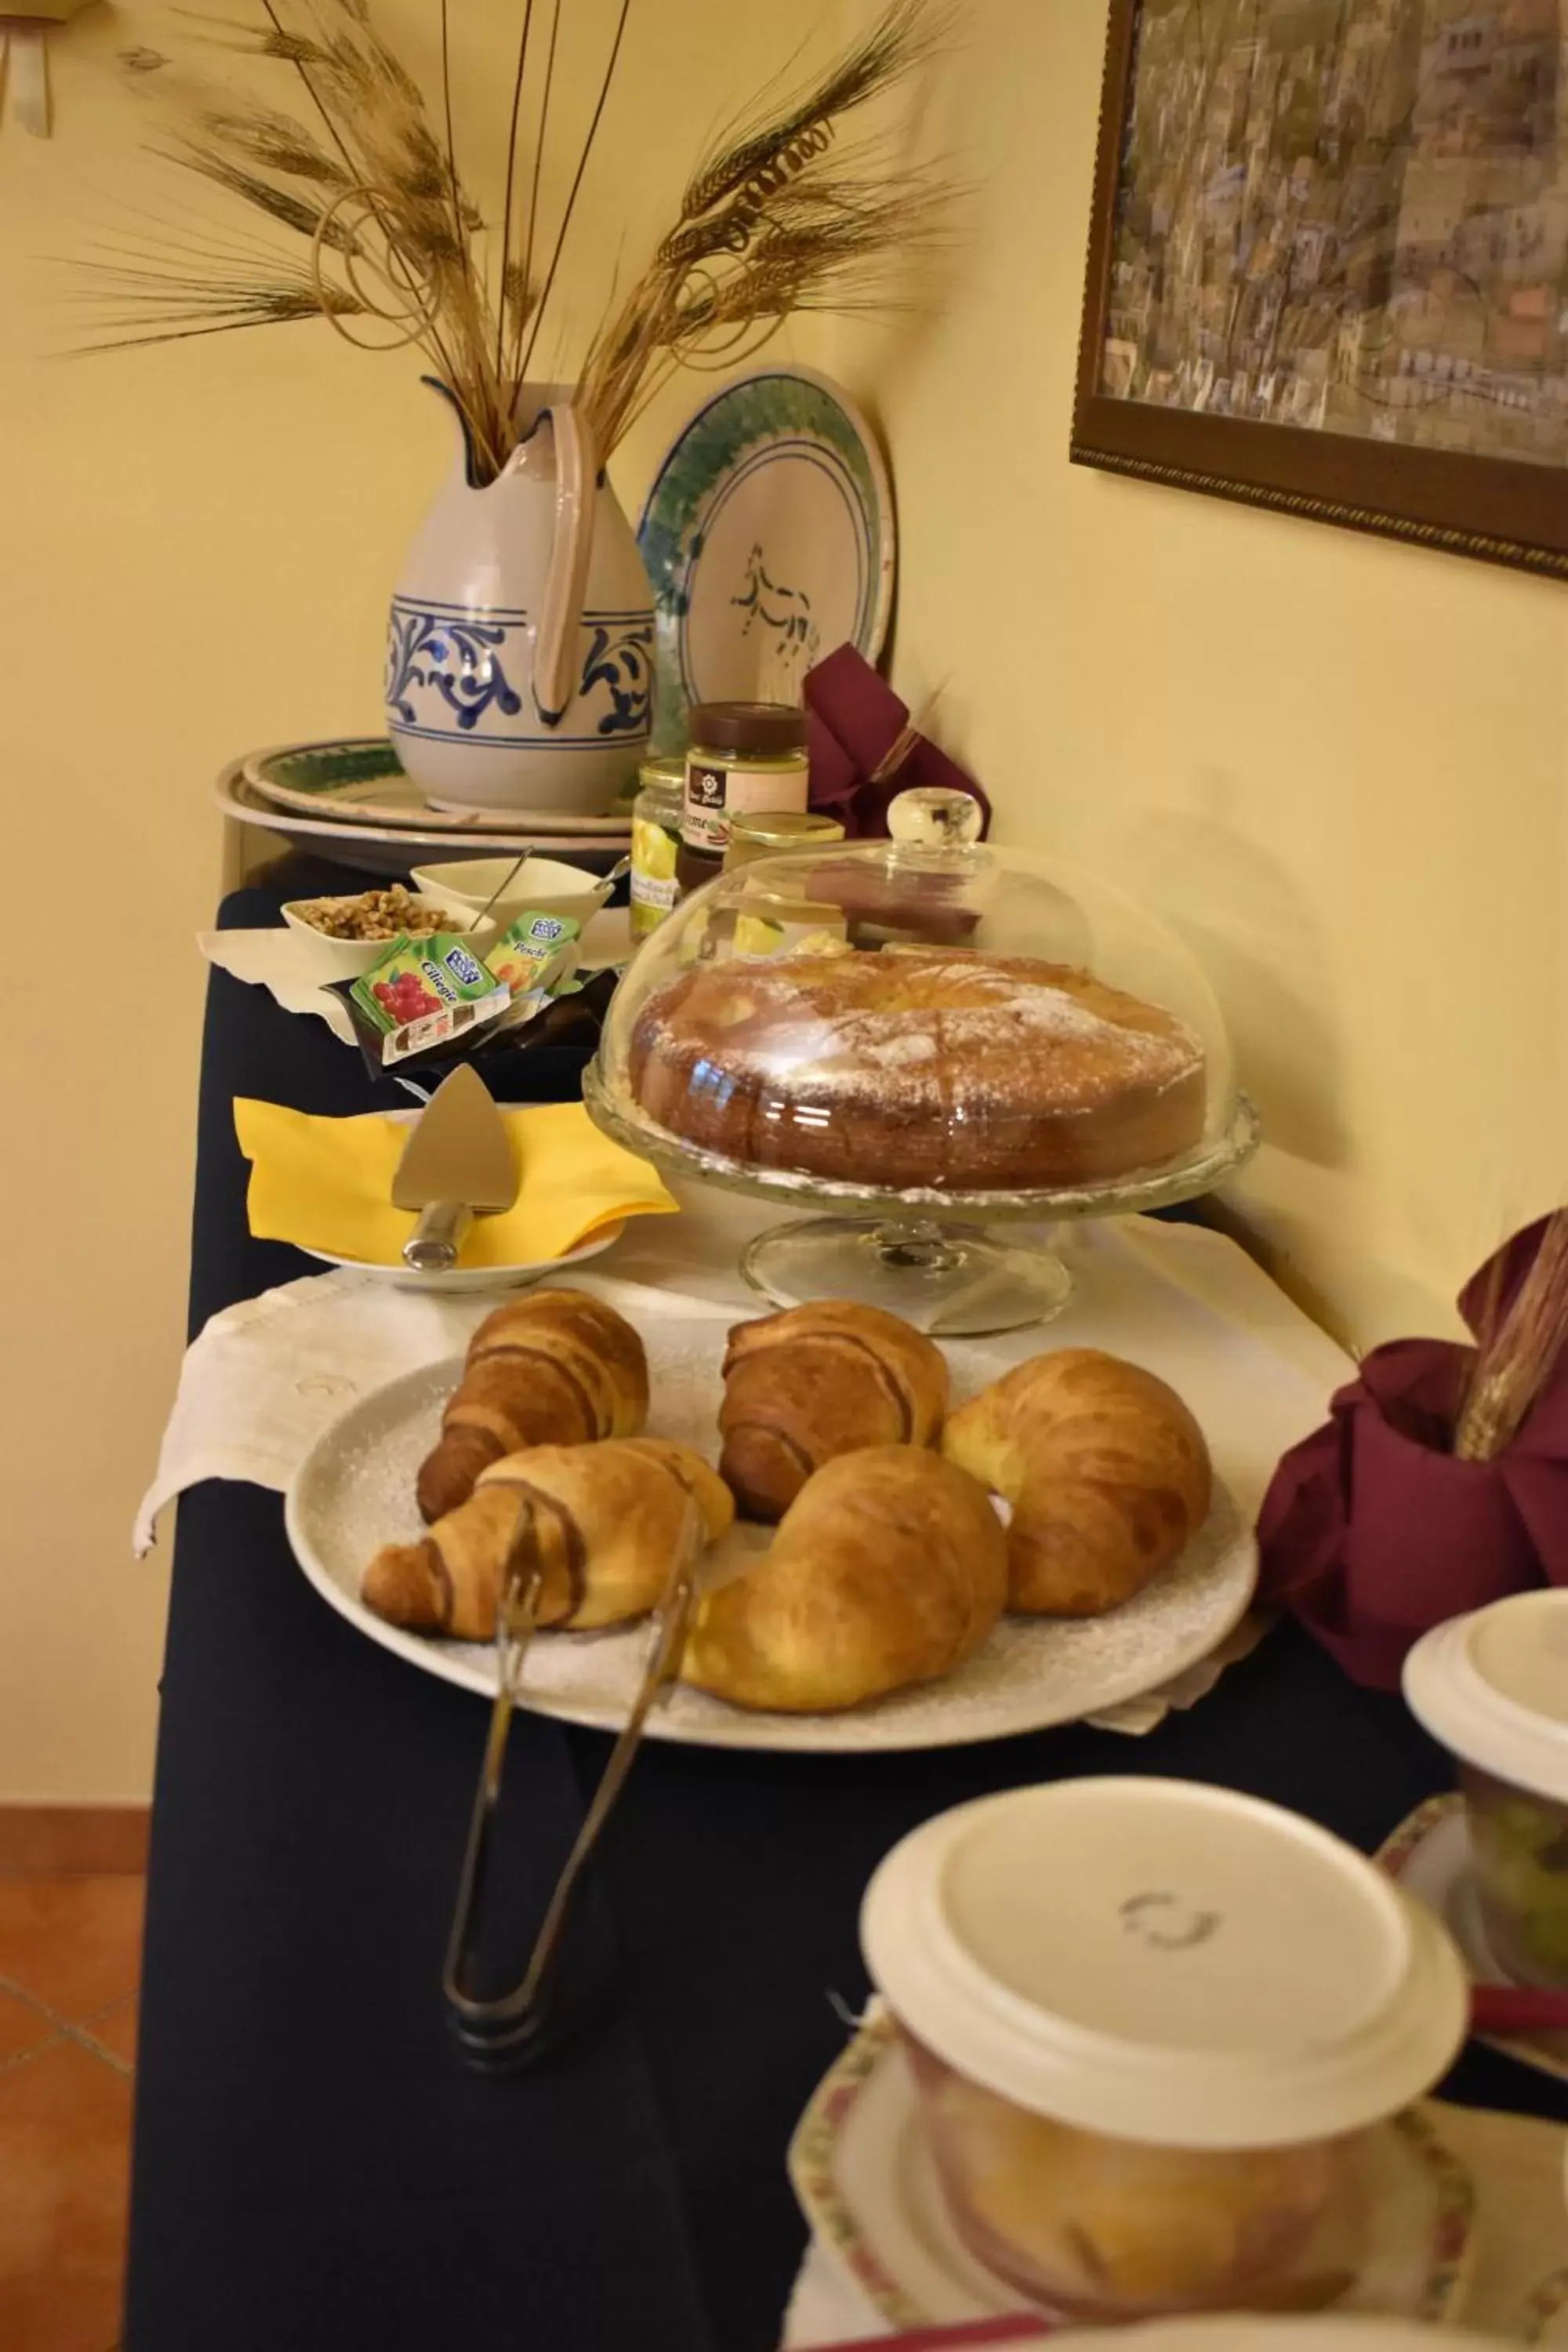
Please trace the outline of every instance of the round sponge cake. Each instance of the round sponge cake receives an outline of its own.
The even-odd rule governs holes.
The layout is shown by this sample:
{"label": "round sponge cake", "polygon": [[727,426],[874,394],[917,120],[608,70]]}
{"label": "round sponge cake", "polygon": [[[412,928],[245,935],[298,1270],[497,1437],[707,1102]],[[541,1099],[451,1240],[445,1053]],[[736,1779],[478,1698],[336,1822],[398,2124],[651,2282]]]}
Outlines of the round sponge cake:
{"label": "round sponge cake", "polygon": [[1205,1060],[1200,1042],[1174,1016],[1072,968],[1031,959],[903,949],[704,964],[654,992],[634,1022],[628,1077],[638,1104],[656,1123],[700,1148],[763,1169],[896,1190],[1036,1190],[1112,1180],[1183,1156],[1201,1139],[1205,1121]]}

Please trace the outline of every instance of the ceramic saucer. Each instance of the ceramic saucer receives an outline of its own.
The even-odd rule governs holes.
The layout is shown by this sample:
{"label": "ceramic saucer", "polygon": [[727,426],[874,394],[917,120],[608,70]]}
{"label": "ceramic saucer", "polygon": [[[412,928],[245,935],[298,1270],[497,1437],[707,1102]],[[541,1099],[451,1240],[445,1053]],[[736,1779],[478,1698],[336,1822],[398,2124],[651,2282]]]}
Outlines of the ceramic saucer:
{"label": "ceramic saucer", "polygon": [[[1470,1874],[1468,1826],[1463,1797],[1451,1793],[1427,1801],[1407,1818],[1382,1846],[1374,1857],[1383,1868],[1440,1918],[1453,1936],[1476,1982],[1503,1986],[1511,1983],[1488,1948]],[[1568,2081],[1568,2033],[1479,2035],[1488,2045],[1560,2081]]]}
{"label": "ceramic saucer", "polygon": [[[1022,2300],[968,2253],[950,2221],[918,2116],[916,2093],[890,2019],[874,2012],[820,2085],[795,2131],[788,2159],[791,2182],[807,2222],[867,2312],[898,2330],[956,2325],[1026,2308]],[[1373,2314],[1439,2324],[1458,2307],[1471,2257],[1476,2192],[1467,2169],[1438,2136],[1432,2109],[1413,2109],[1365,2137],[1346,2179],[1298,2261],[1301,2279],[1353,2268],[1355,2283],[1334,2304],[1335,2312]]]}
{"label": "ceramic saucer", "polygon": [[661,461],[637,527],[638,544],[656,599],[657,741],[668,748],[685,744],[685,712],[690,703],[742,699],[799,703],[805,672],[847,642],[874,661],[886,636],[893,590],[896,541],[894,513],[886,468],[868,426],[839,387],[813,371],[774,364],[739,376],[709,397],[681,426]]}
{"label": "ceramic saucer", "polygon": [[561,1257],[534,1262],[452,1268],[443,1272],[419,1272],[401,1263],[391,1265],[360,1261],[301,1246],[303,1255],[335,1268],[380,1279],[395,1287],[444,1295],[468,1295],[523,1286],[552,1274],[566,1273],[611,1248],[624,1234],[624,1223],[616,1223]]}
{"label": "ceramic saucer", "polygon": [[[559,1257],[502,1265],[459,1266],[438,1272],[420,1272],[399,1261],[395,1264],[363,1261],[299,1245],[302,1254],[332,1267],[378,1279],[394,1287],[445,1295],[469,1295],[527,1286],[554,1272],[567,1272],[605,1253],[622,1238],[626,1221],[616,1221]],[[410,1125],[423,1114],[420,1108],[391,1111],[385,1115],[399,1126]],[[504,1110],[527,1107],[507,1104],[499,1107]]]}

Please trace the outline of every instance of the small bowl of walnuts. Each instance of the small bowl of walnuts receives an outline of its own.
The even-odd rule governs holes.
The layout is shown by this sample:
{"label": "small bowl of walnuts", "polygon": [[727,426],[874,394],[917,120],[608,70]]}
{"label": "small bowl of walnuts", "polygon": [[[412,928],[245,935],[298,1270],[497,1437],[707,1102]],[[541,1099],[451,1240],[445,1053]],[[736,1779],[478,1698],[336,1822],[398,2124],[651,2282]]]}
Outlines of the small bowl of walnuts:
{"label": "small bowl of walnuts", "polygon": [[322,980],[348,981],[371,969],[398,938],[426,938],[437,932],[465,934],[481,954],[496,936],[496,923],[461,907],[445,908],[395,883],[346,896],[307,898],[283,904],[284,922],[319,945]]}

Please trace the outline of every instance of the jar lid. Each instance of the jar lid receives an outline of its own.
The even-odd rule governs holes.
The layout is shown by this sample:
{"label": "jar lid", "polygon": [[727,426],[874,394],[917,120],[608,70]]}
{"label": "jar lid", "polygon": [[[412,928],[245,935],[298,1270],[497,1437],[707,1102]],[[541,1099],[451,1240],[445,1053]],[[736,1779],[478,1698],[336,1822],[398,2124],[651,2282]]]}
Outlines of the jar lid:
{"label": "jar lid", "polygon": [[804,709],[777,703],[736,701],[694,705],[687,712],[693,752],[707,749],[784,755],[805,749],[807,721]]}
{"label": "jar lid", "polygon": [[658,791],[683,792],[685,777],[685,761],[683,756],[660,756],[646,760],[640,763],[637,771],[639,782],[644,788]]}
{"label": "jar lid", "polygon": [[913,1832],[879,1866],[862,1907],[861,1939],[871,1978],[903,2026],[951,2067],[1014,2103],[1091,2131],[1158,2145],[1232,2147],[1282,2146],[1350,2132],[1395,2113],[1443,2074],[1466,2034],[1468,1994],[1463,1964],[1445,1929],[1363,1857],[1305,1819],[1231,1790],[1158,1779],[1091,1779],[1016,1790],[958,1808]]}
{"label": "jar lid", "polygon": [[1568,1590],[1555,1589],[1516,1595],[1436,1626],[1422,1638],[1405,1661],[1403,1689],[1409,1706],[1428,1731],[1463,1760],[1536,1795],[1568,1803]]}
{"label": "jar lid", "polygon": [[776,811],[731,820],[731,843],[750,844],[760,849],[788,849],[840,842],[846,835],[843,823],[816,812]]}

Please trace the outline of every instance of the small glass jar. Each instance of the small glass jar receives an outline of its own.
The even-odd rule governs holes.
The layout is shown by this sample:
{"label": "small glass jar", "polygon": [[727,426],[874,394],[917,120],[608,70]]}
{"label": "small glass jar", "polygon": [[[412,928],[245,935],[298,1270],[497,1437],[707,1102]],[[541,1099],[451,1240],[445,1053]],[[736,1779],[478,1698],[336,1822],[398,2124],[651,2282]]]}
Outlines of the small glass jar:
{"label": "small glass jar", "polygon": [[861,1911],[861,1940],[870,1977],[896,2021],[923,2137],[949,2217],[970,2254],[1020,2294],[1051,2313],[1102,2325],[1289,2298],[1298,2281],[1364,2260],[1366,2182],[1377,2173],[1371,2136],[1441,2076],[1463,2042],[1468,2012],[1465,1969],[1446,1931],[1363,1857],[1300,1818],[1229,1790],[1166,1780],[1102,1778],[1015,1790],[964,1805],[915,1830],[879,1867]]}
{"label": "small glass jar", "polygon": [[1328,2137],[1270,2147],[1203,2148],[1154,2145],[1084,2129],[1026,2109],[952,2070],[904,2032],[900,2037],[920,2096],[921,2122],[947,2206],[960,2239],[984,2265],[1026,2299],[1064,2317],[1104,2324],[1239,2302],[1288,2278],[1352,2166],[1357,2137]]}
{"label": "small glass jar", "polygon": [[630,884],[630,932],[635,941],[645,940],[674,908],[682,894],[678,870],[681,842],[681,819],[685,778],[685,761],[679,757],[650,759],[638,769],[640,788],[633,805]]}
{"label": "small glass jar", "polygon": [[782,852],[830,846],[845,839],[845,827],[838,820],[810,811],[792,812],[779,811],[754,817],[733,819],[729,842],[721,860],[724,872],[761,857]]}
{"label": "small glass jar", "polygon": [[737,819],[783,812],[805,814],[809,794],[805,712],[800,709],[780,704],[735,702],[694,705],[688,714],[692,740],[686,755],[682,837],[688,851],[713,859],[716,872],[728,847],[731,824]]}
{"label": "small glass jar", "polygon": [[1487,1943],[1504,1973],[1517,1983],[1568,1991],[1568,1806],[1505,1782],[1470,1764],[1461,1762],[1459,1777],[1467,1802],[1476,1889]]}
{"label": "small glass jar", "polygon": [[1517,1983],[1568,1990],[1568,1590],[1555,1589],[1517,1594],[1438,1625],[1423,1636],[1405,1660],[1403,1689],[1414,1714],[1455,1758],[1467,1804],[1472,1885],[1489,1956]]}

